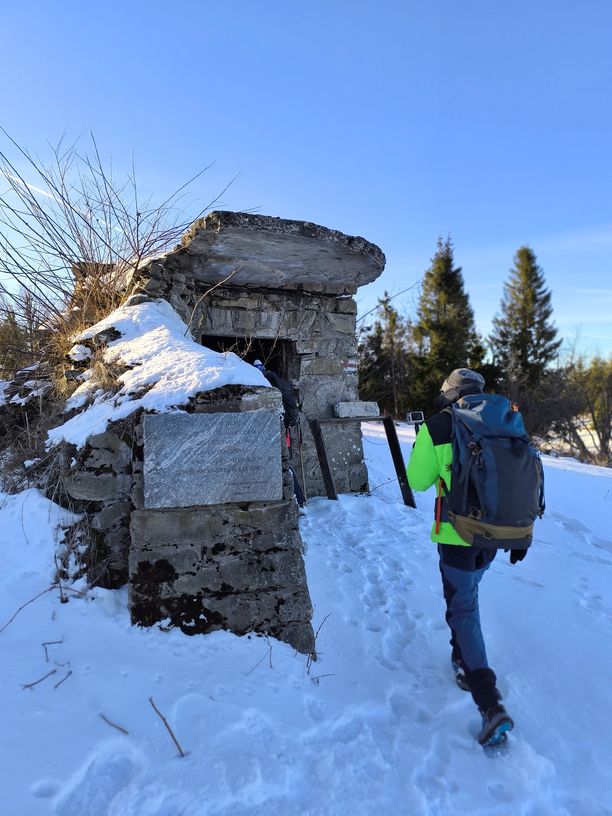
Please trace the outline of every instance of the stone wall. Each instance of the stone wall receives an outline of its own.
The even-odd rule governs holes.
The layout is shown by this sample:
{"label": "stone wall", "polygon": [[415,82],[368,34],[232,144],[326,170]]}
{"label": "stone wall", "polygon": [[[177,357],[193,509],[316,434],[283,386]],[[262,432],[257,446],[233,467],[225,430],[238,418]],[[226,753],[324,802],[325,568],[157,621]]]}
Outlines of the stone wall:
{"label": "stone wall", "polygon": [[72,465],[63,478],[63,486],[74,510],[85,514],[86,536],[79,527],[77,543],[90,584],[114,588],[128,583],[131,621],[146,626],[166,619],[190,635],[222,628],[241,634],[252,632],[275,636],[307,654],[313,653],[312,609],[302,555],[303,548],[287,448],[282,431],[282,399],[277,389],[234,385],[199,394],[186,407],[188,413],[153,415],[139,414],[89,438],[85,447],[72,458]]}
{"label": "stone wall", "polygon": [[295,500],[290,499],[270,505],[251,505],[243,508],[233,505],[135,511],[132,517],[132,546],[130,552],[130,604],[132,621],[146,625],[167,619],[190,635],[222,628],[241,634],[252,632],[268,634],[289,643],[302,653],[311,653],[314,649],[314,636],[311,625],[312,609],[305,574]]}
{"label": "stone wall", "polygon": [[[224,628],[241,635],[250,632],[269,634],[289,643],[302,653],[313,653],[312,609],[302,555],[302,544],[287,451],[281,432],[281,398],[277,390],[230,387],[198,403],[199,413],[144,418],[144,484],[141,506],[131,514],[130,581],[130,608],[133,621],[145,625],[167,619],[189,634]],[[165,456],[165,448],[177,454]],[[239,395],[238,390],[255,392]],[[187,439],[191,452],[184,448]]]}
{"label": "stone wall", "polygon": [[128,554],[130,543],[129,521],[134,502],[139,500],[139,472],[142,466],[137,451],[138,421],[133,420],[122,422],[120,428],[91,436],[82,452],[72,460],[72,466],[63,478],[63,488],[70,498],[73,509],[86,514],[88,530],[86,551],[82,553],[83,564],[87,571],[88,579],[91,584],[114,588],[124,585],[128,578]]}

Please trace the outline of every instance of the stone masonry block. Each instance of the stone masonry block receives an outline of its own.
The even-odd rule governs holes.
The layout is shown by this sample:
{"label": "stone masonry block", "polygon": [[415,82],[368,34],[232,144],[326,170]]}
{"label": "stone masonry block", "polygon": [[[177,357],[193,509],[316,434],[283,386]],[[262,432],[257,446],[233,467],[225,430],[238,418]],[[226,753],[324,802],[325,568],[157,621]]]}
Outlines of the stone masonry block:
{"label": "stone masonry block", "polygon": [[340,298],[337,300],[337,304],[336,308],[338,312],[346,314],[357,315],[357,304],[353,298]]}
{"label": "stone masonry block", "polygon": [[116,472],[124,471],[131,461],[119,456],[113,451],[101,449],[93,449],[84,462],[84,468],[91,470],[95,470],[104,468],[108,468]]}
{"label": "stone masonry block", "polygon": [[63,481],[65,490],[72,498],[87,501],[96,501],[107,502],[127,496],[131,487],[131,475],[115,475],[107,473],[97,474],[84,471],[79,471],[65,475]]}
{"label": "stone masonry block", "polygon": [[341,361],[337,359],[325,357],[314,357],[303,362],[302,367],[302,375],[320,376],[318,375],[342,376],[343,370]]}
{"label": "stone masonry block", "polygon": [[340,402],[335,405],[335,416],[341,418],[345,418],[367,416],[378,417],[380,413],[377,402],[359,401],[351,401],[349,402]]}
{"label": "stone masonry block", "polygon": [[351,314],[335,313],[329,313],[325,315],[326,321],[331,331],[343,334],[355,335],[355,316]]}
{"label": "stone masonry block", "polygon": [[116,434],[110,431],[107,431],[102,433],[93,435],[88,438],[87,443],[91,448],[96,448],[105,449],[129,458],[131,455],[130,447]]}
{"label": "stone masonry block", "polygon": [[311,625],[312,609],[301,551],[302,544],[297,523],[297,510],[295,501],[249,507],[245,510],[233,505],[201,508],[141,510],[132,512],[129,565],[130,577],[130,606],[133,622],[147,624],[168,617],[186,632],[202,632],[217,628],[226,628],[239,634],[252,631],[272,634],[306,652],[314,649],[314,636]]}
{"label": "stone masonry block", "polygon": [[119,501],[107,505],[99,512],[92,516],[90,520],[91,526],[95,529],[101,531],[112,529],[129,520],[131,505],[129,501]]}
{"label": "stone masonry block", "polygon": [[231,505],[202,508],[184,508],[134,511],[131,516],[132,534],[132,551],[134,558],[138,560],[140,550],[160,552],[164,558],[177,551],[179,545],[197,548],[203,553],[214,555],[221,553],[241,553],[262,552],[279,547],[300,550],[301,539],[299,535],[297,508],[295,500],[259,506],[251,505],[246,509]]}
{"label": "stone masonry block", "polygon": [[[306,585],[306,577],[302,558],[296,558],[295,551],[288,551],[262,553],[209,556],[203,558],[194,548],[187,548],[179,546],[168,561],[178,574],[172,584],[164,583],[160,591],[161,599],[183,594],[195,594],[202,591],[206,596],[217,593],[233,593],[256,592],[302,587]],[[156,560],[149,554],[150,558],[139,560],[136,573],[142,564]]]}

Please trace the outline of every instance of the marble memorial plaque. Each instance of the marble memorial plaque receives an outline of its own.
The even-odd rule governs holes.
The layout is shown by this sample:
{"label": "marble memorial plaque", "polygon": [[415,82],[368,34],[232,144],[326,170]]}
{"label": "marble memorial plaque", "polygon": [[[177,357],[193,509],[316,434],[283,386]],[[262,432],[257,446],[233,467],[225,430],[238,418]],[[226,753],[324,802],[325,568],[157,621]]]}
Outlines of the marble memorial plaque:
{"label": "marble memorial plaque", "polygon": [[248,411],[239,413],[144,415],[144,508],[185,507],[255,501],[278,501],[282,499],[281,434],[279,415],[275,412]]}

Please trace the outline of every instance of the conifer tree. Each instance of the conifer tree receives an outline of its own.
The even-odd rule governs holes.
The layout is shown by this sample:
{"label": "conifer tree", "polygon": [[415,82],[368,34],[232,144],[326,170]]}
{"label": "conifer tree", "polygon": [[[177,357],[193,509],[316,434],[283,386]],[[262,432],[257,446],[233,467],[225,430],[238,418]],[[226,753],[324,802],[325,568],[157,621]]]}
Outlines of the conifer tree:
{"label": "conifer tree", "polygon": [[466,292],[461,268],[455,266],[452,240],[439,238],[436,252],[424,277],[413,334],[417,348],[414,359],[414,375],[411,382],[412,399],[415,407],[430,412],[432,402],[446,376],[455,368],[468,366],[477,370],[482,366],[484,351],[482,342],[476,330],[473,311]]}
{"label": "conifer tree", "polygon": [[505,285],[501,306],[501,314],[494,318],[490,343],[496,363],[503,369],[505,381],[525,389],[536,386],[548,364],[556,358],[562,339],[557,340],[557,331],[551,320],[552,313],[551,294],[546,288],[543,272],[537,263],[535,253],[527,245],[518,249],[514,259],[514,267],[510,272],[510,277]]}
{"label": "conifer tree", "polygon": [[359,391],[361,399],[376,401],[382,412],[397,417],[402,417],[406,410],[407,388],[407,352],[409,329],[407,322],[392,305],[390,295],[385,290],[384,297],[378,300],[377,318],[372,326],[365,332],[359,347],[360,358],[359,369]]}

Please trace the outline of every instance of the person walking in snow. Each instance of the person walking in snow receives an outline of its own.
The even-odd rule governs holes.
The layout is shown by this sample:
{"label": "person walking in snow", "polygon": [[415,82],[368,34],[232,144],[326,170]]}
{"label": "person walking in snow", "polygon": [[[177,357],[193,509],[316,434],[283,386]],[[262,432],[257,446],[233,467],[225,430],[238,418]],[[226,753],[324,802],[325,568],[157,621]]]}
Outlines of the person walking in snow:
{"label": "person walking in snow", "polygon": [[[273,371],[266,369],[263,363],[258,359],[253,362],[254,367],[258,368],[266,378],[271,385],[279,390],[281,394],[283,402],[283,420],[286,433],[286,441],[289,452],[292,453],[290,430],[291,427],[297,427],[299,422],[299,409],[291,386],[289,382]],[[292,467],[289,468],[293,479],[295,496],[298,503],[299,507],[303,507],[305,503],[305,496]]]}
{"label": "person walking in snow", "polygon": [[[408,481],[414,490],[423,491],[438,483],[435,517],[431,535],[432,540],[438,544],[439,564],[446,607],[446,620],[451,632],[451,661],[458,687],[470,692],[482,715],[482,728],[478,741],[484,745],[498,744],[506,739],[506,734],[514,725],[502,703],[494,671],[489,667],[480,622],[478,598],[478,586],[484,574],[496,556],[495,544],[485,547],[471,544],[462,538],[450,521],[446,490],[450,488],[450,479],[453,466],[453,418],[449,407],[466,397],[483,393],[485,381],[481,375],[469,369],[455,369],[442,384],[441,392],[434,402],[436,413],[426,421],[417,434],[407,468]],[[513,564],[525,557],[526,549],[511,549],[510,559]],[[495,395],[483,395],[483,399],[503,400]]]}

